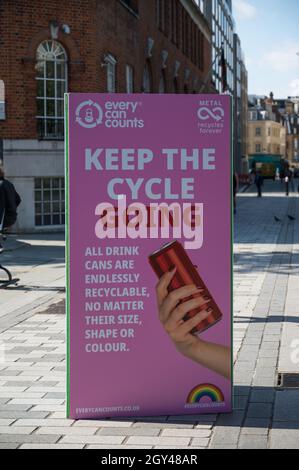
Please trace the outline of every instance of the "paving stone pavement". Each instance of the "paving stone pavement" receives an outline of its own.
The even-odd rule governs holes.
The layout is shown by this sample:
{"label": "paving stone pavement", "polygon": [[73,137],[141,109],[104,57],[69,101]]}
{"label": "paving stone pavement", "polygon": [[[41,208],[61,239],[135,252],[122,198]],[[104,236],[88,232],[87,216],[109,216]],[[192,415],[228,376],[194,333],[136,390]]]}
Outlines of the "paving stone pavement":
{"label": "paving stone pavement", "polygon": [[[289,363],[290,347],[288,343],[289,325],[293,325],[292,333],[299,323],[296,293],[299,276],[299,241],[297,236],[299,228],[299,197],[295,194],[288,198],[284,194],[282,184],[265,181],[265,197],[258,199],[253,188],[238,196],[238,209],[235,221],[234,266],[234,358],[235,408],[232,414],[224,415],[165,416],[122,420],[76,421],[65,419],[65,333],[64,298],[63,242],[61,236],[53,236],[43,240],[38,237],[24,237],[26,245],[14,246],[11,252],[5,253],[5,261],[22,279],[22,287],[6,291],[0,290],[0,448],[58,448],[90,449],[163,448],[198,449],[215,448],[299,448],[299,390],[279,390],[276,386],[280,363],[285,373]],[[286,214],[294,215],[297,221],[291,222]],[[274,214],[283,221],[278,223],[274,221]],[[299,372],[299,364],[293,368]]]}

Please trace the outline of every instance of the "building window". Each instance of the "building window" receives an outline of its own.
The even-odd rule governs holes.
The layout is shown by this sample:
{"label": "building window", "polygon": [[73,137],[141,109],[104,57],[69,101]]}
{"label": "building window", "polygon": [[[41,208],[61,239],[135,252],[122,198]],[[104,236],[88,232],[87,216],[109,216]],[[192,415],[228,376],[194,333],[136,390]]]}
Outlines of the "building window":
{"label": "building window", "polygon": [[204,36],[200,31],[199,36],[200,40],[199,45],[199,56],[198,60],[199,62],[199,66],[201,70],[204,70],[205,63],[204,50],[204,44],[205,38],[204,40]]}
{"label": "building window", "polygon": [[145,93],[152,93],[152,80],[151,69],[149,61],[147,61],[145,65],[143,76],[143,82],[142,91]]}
{"label": "building window", "polygon": [[35,178],[35,226],[42,226],[65,225],[65,205],[64,182],[64,178]]}
{"label": "building window", "polygon": [[3,80],[0,80],[0,120],[5,120],[6,117],[5,112],[5,85]]}
{"label": "building window", "polygon": [[261,153],[261,144],[256,144],[256,153]]}
{"label": "building window", "polygon": [[167,92],[166,89],[166,79],[165,72],[166,71],[162,70],[159,84],[159,93],[162,94],[166,93]]}
{"label": "building window", "polygon": [[64,135],[64,95],[67,91],[67,55],[62,45],[56,41],[50,40],[41,43],[37,50],[36,76],[37,86],[37,114],[38,134],[40,139],[63,139]]}
{"label": "building window", "polygon": [[171,31],[172,37],[171,35],[172,41],[176,46],[178,43],[178,7],[177,0],[171,0],[172,4],[171,13]]}
{"label": "building window", "polygon": [[171,1],[167,0],[164,0],[164,33],[167,37],[171,36],[171,15],[172,17],[171,8]]}
{"label": "building window", "polygon": [[181,18],[182,26],[182,50],[183,54],[189,57],[189,40],[188,42],[189,36],[189,32],[191,28],[191,20],[186,10],[183,7],[183,13]]}
{"label": "building window", "polygon": [[259,127],[258,126],[255,130],[255,135],[257,136],[261,136],[261,128]]}
{"label": "building window", "polygon": [[165,6],[166,1],[168,2],[169,0],[156,0],[156,23],[158,28],[163,32],[165,31],[165,24],[166,4]]}
{"label": "building window", "polygon": [[126,92],[129,93],[133,93],[134,91],[134,74],[133,67],[130,65],[126,65]]}
{"label": "building window", "polygon": [[107,92],[110,93],[115,93],[116,91],[116,66],[117,62],[115,58],[115,57],[110,54],[107,54],[104,59],[107,69]]}

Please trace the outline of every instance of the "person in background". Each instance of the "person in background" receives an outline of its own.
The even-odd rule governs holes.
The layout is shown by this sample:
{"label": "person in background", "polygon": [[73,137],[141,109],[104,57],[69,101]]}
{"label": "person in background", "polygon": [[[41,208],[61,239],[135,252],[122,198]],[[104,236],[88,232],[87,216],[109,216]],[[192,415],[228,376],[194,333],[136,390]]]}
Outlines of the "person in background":
{"label": "person in background", "polygon": [[263,182],[263,178],[259,169],[256,173],[255,178],[255,182],[257,189],[258,193],[258,197],[262,197],[262,190]]}
{"label": "person in background", "polygon": [[17,218],[17,207],[21,204],[21,199],[14,186],[11,182],[5,179],[5,175],[4,171],[3,166],[0,165],[0,231],[9,228],[16,222]]}

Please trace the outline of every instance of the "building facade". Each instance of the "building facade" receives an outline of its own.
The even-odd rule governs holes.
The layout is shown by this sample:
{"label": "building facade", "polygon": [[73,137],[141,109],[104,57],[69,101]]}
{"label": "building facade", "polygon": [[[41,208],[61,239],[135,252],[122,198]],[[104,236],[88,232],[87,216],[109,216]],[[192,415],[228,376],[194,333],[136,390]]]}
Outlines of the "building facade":
{"label": "building facade", "polygon": [[213,32],[212,41],[212,61],[213,65],[212,74],[212,81],[216,89],[220,93],[222,93],[222,70],[220,61],[222,49],[223,49],[226,63],[227,73],[227,90],[232,96],[234,92],[234,38],[235,22],[233,16],[231,0],[205,0],[204,5],[204,12]]}
{"label": "building facade", "polygon": [[63,228],[65,217],[64,192],[64,92],[177,93],[198,93],[205,83],[207,92],[215,91],[210,82],[205,80],[211,68],[211,32],[209,24],[194,0],[73,0],[50,0],[42,5],[38,0],[0,2],[1,31],[0,36],[0,160],[3,160],[7,177],[14,183],[22,198],[17,228],[23,231],[46,230]]}
{"label": "building facade", "polygon": [[248,138],[248,76],[245,64],[245,60],[241,45],[240,37],[234,32],[234,92],[233,94],[234,98],[233,103],[234,125],[234,169],[239,174],[247,174],[249,169],[248,164],[248,156],[247,152]]}
{"label": "building facade", "polygon": [[259,155],[275,155],[285,159],[286,156],[286,129],[282,121],[272,119],[273,116],[269,115],[263,108],[258,105],[258,106],[250,108],[248,112],[248,153],[250,156]]}
{"label": "building facade", "polygon": [[[231,0],[205,0],[203,10],[210,24],[213,33],[212,68],[212,82],[216,89],[220,93],[225,92],[233,96],[233,122],[234,144],[233,152],[234,170],[240,174],[248,174],[247,138],[248,138],[247,114],[248,108],[248,78],[243,51],[242,51],[240,38],[235,32],[235,22],[233,17],[232,4]],[[226,72],[223,71],[223,64],[221,63],[223,58],[225,59],[225,64]],[[224,82],[223,73],[226,73],[226,85]],[[224,84],[226,88],[224,91]]]}
{"label": "building facade", "polygon": [[285,100],[279,100],[279,110],[284,120],[286,132],[286,158],[290,166],[298,166],[299,162],[299,97],[290,97]]}

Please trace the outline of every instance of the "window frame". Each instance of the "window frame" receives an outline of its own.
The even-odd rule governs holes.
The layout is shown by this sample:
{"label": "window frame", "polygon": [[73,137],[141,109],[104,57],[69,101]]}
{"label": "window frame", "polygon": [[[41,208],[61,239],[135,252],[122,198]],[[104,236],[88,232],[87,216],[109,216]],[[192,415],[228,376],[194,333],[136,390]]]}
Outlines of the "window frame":
{"label": "window frame", "polygon": [[[163,69],[162,68],[159,83],[159,88],[158,93],[161,94],[166,94],[167,92],[167,86],[165,70]],[[162,88],[163,86],[163,90],[162,92]]]}
{"label": "window frame", "polygon": [[[36,228],[51,227],[61,227],[65,226],[66,207],[65,206],[65,182],[64,177],[58,176],[50,176],[48,177],[38,177],[34,178],[34,222]],[[59,203],[59,211],[54,211],[53,205]],[[55,199],[53,192],[59,191],[59,199]],[[54,219],[55,215],[59,217],[59,223],[54,223]],[[50,224],[45,223],[45,218],[50,216]],[[50,207],[50,211],[48,211],[44,208],[47,203]],[[54,185],[54,180],[58,180],[58,185],[56,188]],[[49,194],[49,199],[44,198],[47,191]],[[49,180],[49,185],[47,188],[45,185],[46,180]],[[39,216],[41,219],[41,223],[37,223],[37,219]],[[37,193],[40,192],[40,199],[37,199]],[[40,211],[37,211],[37,206],[40,205],[41,207]],[[40,181],[40,184],[37,182]]]}
{"label": "window frame", "polygon": [[126,93],[131,94],[129,93],[134,93],[134,69],[132,65],[128,64],[126,64]]}
{"label": "window frame", "polygon": [[[142,92],[145,93],[149,94],[153,93],[153,82],[152,71],[151,66],[148,60],[145,63],[144,70],[143,68],[142,87]],[[145,86],[145,75],[147,71],[148,73],[148,78],[149,88],[148,90]]]}
{"label": "window frame", "polygon": [[[107,54],[105,57],[105,61],[107,70],[106,73],[106,77],[107,93],[116,93],[117,89],[117,78],[116,73],[117,59],[111,54]],[[111,75],[113,78],[112,82],[112,86],[110,89],[110,81]]]}
{"label": "window frame", "polygon": [[[36,82],[36,115],[38,134],[40,140],[64,140],[64,95],[68,90],[68,55],[64,47],[60,42],[51,39],[42,41],[39,45],[36,51],[36,74],[35,78]],[[51,121],[54,121],[54,131],[49,131]],[[39,102],[42,102],[43,112],[39,114]],[[50,115],[49,110],[54,102],[53,116]],[[42,83],[43,93],[40,95],[39,86],[40,81]],[[61,76],[58,78],[58,66],[61,65]],[[53,69],[53,76],[48,76],[48,70]],[[41,63],[43,70],[41,75],[38,70]],[[50,86],[53,86],[54,93],[50,92]],[[50,54],[54,55],[54,58],[49,58]],[[61,90],[58,92],[60,83]],[[40,123],[42,128],[39,131]],[[60,55],[64,58],[59,59]],[[49,65],[47,64],[53,64],[53,67]],[[59,95],[62,90],[62,96]]]}

